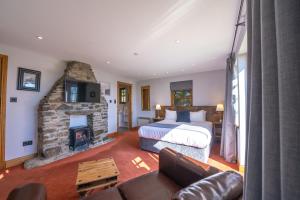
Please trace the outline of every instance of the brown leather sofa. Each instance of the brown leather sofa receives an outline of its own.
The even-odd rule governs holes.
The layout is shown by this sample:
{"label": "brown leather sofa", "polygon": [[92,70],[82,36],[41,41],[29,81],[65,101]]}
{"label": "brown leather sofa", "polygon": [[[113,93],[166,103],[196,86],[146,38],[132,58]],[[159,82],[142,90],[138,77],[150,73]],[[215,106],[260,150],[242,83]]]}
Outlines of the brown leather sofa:
{"label": "brown leather sofa", "polygon": [[215,168],[211,167],[205,168],[198,166],[186,158],[181,154],[167,148],[164,149],[159,152],[159,170],[133,179],[119,185],[119,186],[98,192],[92,194],[85,198],[85,200],[104,200],[108,199],[113,200],[168,200],[172,199],[177,200],[186,200],[184,199],[193,200],[210,199],[219,200],[223,199],[230,200],[242,199],[243,183],[243,179],[239,174],[230,171],[226,172],[220,172]]}
{"label": "brown leather sofa", "polygon": [[29,184],[22,185],[15,188],[11,191],[7,198],[7,200],[45,200],[47,199],[47,195],[45,186],[43,184],[37,183],[27,183]]}

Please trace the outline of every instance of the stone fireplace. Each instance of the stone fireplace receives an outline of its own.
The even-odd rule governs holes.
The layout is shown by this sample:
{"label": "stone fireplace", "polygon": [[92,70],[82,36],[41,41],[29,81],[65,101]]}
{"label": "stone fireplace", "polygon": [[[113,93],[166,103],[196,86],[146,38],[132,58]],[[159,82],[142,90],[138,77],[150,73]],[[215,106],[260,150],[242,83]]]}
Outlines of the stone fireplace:
{"label": "stone fireplace", "polygon": [[[97,81],[90,65],[83,63],[73,61],[68,63],[63,76],[55,83],[50,91],[40,102],[38,110],[38,159],[43,160],[47,159],[52,160],[57,160],[57,158],[70,154],[69,144],[70,144],[69,134],[70,122],[70,116],[83,115],[87,116],[87,126],[91,130],[93,137],[93,146],[103,142],[103,137],[106,137],[108,123],[107,118],[108,106],[104,97],[101,97],[99,103],[66,103],[64,99],[64,81],[65,79],[90,82],[97,82]],[[25,167],[31,168],[32,161],[25,163]]]}

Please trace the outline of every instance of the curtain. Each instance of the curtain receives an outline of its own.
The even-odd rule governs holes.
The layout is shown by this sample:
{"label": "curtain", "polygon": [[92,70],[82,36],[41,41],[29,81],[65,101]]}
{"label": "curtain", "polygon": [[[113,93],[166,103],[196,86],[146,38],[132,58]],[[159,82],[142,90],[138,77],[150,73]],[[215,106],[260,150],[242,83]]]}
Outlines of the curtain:
{"label": "curtain", "polygon": [[236,152],[237,147],[236,142],[235,115],[235,112],[234,112],[232,92],[233,88],[232,86],[233,76],[233,67],[235,60],[232,56],[227,59],[226,76],[226,87],[225,94],[224,111],[224,115],[222,133],[221,142],[220,155],[224,157],[226,161],[231,162],[236,162],[237,159]]}
{"label": "curtain", "polygon": [[288,200],[300,199],[300,0],[247,0],[248,51],[247,82],[247,133],[246,166],[244,199],[249,200],[275,200],[279,199]]}

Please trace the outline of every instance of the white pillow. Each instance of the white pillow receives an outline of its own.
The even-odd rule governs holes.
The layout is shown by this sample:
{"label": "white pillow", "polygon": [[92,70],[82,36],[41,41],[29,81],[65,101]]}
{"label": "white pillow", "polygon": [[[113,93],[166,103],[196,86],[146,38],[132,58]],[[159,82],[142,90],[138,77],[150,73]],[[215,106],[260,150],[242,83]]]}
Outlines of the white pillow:
{"label": "white pillow", "polygon": [[177,117],[177,112],[175,111],[170,110],[166,110],[165,117],[165,119],[170,120],[176,121]]}
{"label": "white pillow", "polygon": [[201,110],[201,111],[194,112],[190,112],[190,118],[191,122],[195,122],[206,121],[206,112],[205,110]]}

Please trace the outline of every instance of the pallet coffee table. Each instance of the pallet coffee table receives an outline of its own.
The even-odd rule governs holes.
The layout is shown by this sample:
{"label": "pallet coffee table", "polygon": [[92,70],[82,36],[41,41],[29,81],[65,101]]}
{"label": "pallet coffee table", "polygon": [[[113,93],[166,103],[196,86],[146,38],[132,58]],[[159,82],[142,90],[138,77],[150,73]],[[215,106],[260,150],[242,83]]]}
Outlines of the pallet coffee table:
{"label": "pallet coffee table", "polygon": [[83,196],[89,191],[98,188],[104,188],[112,186],[116,184],[118,180],[119,171],[113,159],[111,158],[107,158],[105,159],[85,162],[79,163],[77,179],[76,181],[77,191],[82,196]]}

